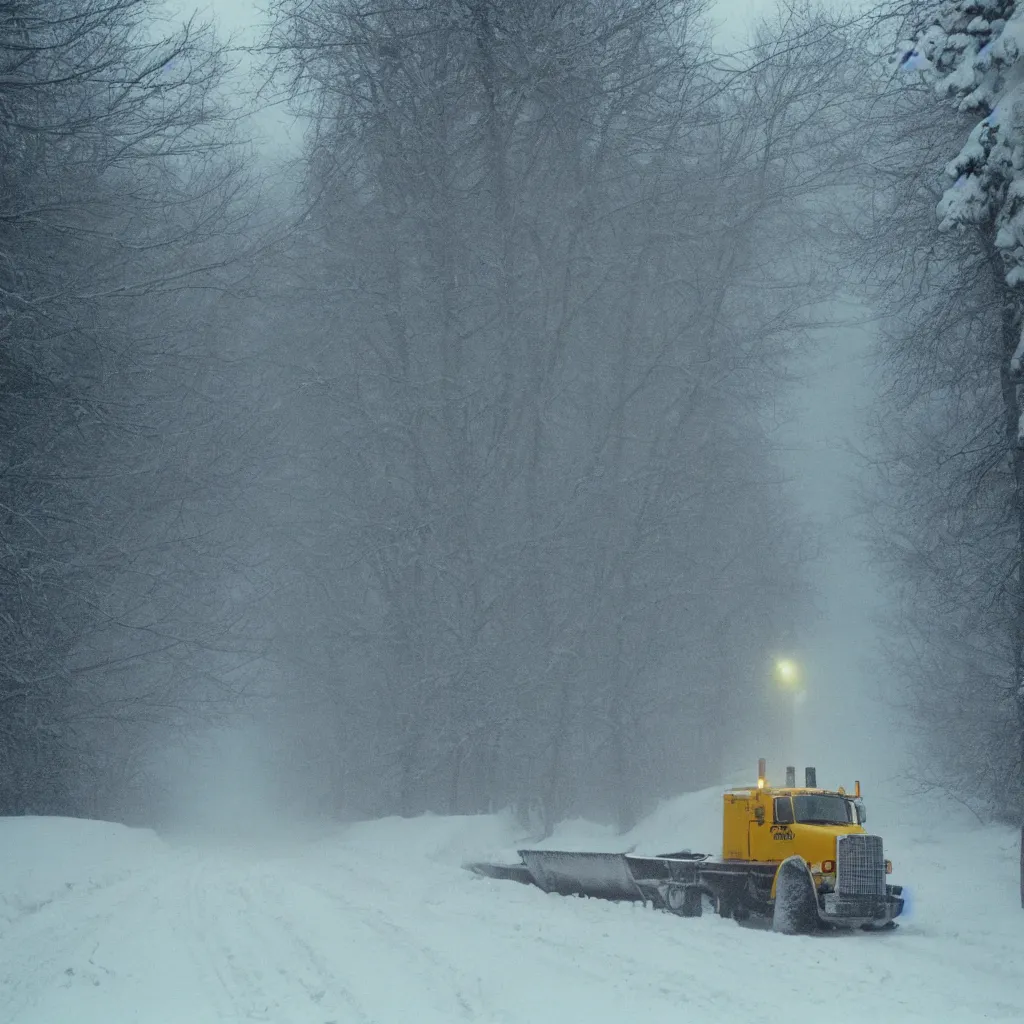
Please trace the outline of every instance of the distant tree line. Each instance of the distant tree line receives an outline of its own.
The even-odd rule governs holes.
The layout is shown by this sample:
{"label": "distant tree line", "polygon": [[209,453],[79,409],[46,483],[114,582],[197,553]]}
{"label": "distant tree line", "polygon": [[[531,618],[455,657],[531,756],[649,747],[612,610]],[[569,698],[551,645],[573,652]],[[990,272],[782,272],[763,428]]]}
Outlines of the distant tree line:
{"label": "distant tree line", "polygon": [[790,502],[772,432],[794,384],[789,372],[834,295],[854,289],[879,312],[872,534],[896,601],[889,627],[900,711],[920,732],[919,775],[952,783],[977,807],[1012,816],[1024,808],[1024,487],[1021,433],[1021,148],[1015,116],[1018,13],[1014,2],[890,4],[846,25],[808,4],[787,4],[729,59],[713,50],[704,0],[455,0],[414,6],[389,0],[275,0],[260,51],[268,78],[308,129],[288,188],[261,195],[253,155],[241,145],[227,53],[207,26],[168,27],[153,0],[1,0],[0,42],[0,813],[68,813],[140,819],[153,812],[149,755],[170,733],[246,712],[263,721],[267,755],[290,803],[330,813],[474,812],[510,806],[540,827],[582,813],[628,825],[657,797],[708,782],[784,726],[767,689],[770,656],[812,621],[812,539]]}
{"label": "distant tree line", "polygon": [[294,453],[278,514],[274,652],[294,705],[293,722],[307,766],[304,777],[328,805],[366,813],[473,812],[510,805],[548,825],[567,814],[602,814],[626,827],[653,798],[711,780],[779,726],[766,685],[770,656],[810,607],[803,567],[808,541],[790,503],[769,432],[791,357],[834,284],[815,269],[817,212],[851,160],[844,109],[847,40],[822,14],[802,10],[762,30],[741,63],[719,64],[709,45],[704,3],[661,0],[479,0],[419,5],[342,0],[279,1],[264,53],[310,127],[302,157],[304,219],[273,328],[298,368],[286,418]]}
{"label": "distant tree line", "polygon": [[224,419],[220,405],[216,297],[242,238],[247,173],[232,149],[229,111],[217,100],[225,61],[208,28],[193,22],[169,31],[151,0],[4,0],[0,5],[0,813],[126,814],[138,794],[148,730],[182,723],[217,690],[201,682],[208,651],[218,644],[236,658],[224,560],[208,557],[214,545],[232,546],[219,514],[240,458],[232,442],[241,425]]}

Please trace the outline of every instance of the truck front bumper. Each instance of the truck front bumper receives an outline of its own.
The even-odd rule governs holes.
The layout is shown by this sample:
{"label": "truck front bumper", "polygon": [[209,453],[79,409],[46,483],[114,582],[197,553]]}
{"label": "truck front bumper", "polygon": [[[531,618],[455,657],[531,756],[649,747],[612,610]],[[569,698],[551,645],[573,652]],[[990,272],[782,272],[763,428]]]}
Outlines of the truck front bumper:
{"label": "truck front bumper", "polygon": [[901,886],[887,886],[885,895],[840,895],[834,892],[824,894],[819,900],[819,917],[823,923],[840,927],[883,926],[891,922],[902,913],[904,905]]}

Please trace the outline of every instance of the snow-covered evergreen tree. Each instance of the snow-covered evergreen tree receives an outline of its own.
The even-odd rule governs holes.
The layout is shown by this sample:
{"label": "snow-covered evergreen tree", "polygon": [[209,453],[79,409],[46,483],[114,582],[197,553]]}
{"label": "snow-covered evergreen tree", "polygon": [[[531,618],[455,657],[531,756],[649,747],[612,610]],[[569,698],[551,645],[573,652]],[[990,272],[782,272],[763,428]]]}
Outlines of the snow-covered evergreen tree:
{"label": "snow-covered evergreen tree", "polygon": [[902,47],[901,67],[909,71],[918,70],[933,78],[938,92],[955,100],[961,112],[982,114],[958,155],[946,167],[953,182],[938,205],[942,228],[947,230],[972,225],[992,225],[996,232],[996,244],[1007,260],[1007,283],[1013,286],[1024,283],[1024,45],[1024,7],[1019,8],[1014,0],[948,0],[928,6],[926,14],[918,17],[913,40]]}
{"label": "snow-covered evergreen tree", "polygon": [[[991,385],[1001,400],[1003,437],[998,461],[1012,469],[1011,492],[1006,503],[1009,571],[1002,576],[1007,614],[1007,647],[1014,673],[1004,690],[1013,705],[1013,751],[999,750],[997,760],[1010,766],[1009,784],[1016,810],[1024,809],[1024,380],[1024,62],[1024,6],[1009,0],[934,0],[923,5],[909,4],[910,39],[900,47],[899,67],[909,74],[920,73],[933,83],[939,95],[949,98],[962,116],[979,115],[958,154],[945,166],[953,184],[945,190],[937,206],[940,231],[971,233],[968,244],[991,269],[995,286],[991,310],[998,310],[995,340],[991,330],[971,333],[968,361],[975,366],[991,365]],[[994,745],[1005,746],[1005,734],[998,731],[1003,720],[992,725]]]}

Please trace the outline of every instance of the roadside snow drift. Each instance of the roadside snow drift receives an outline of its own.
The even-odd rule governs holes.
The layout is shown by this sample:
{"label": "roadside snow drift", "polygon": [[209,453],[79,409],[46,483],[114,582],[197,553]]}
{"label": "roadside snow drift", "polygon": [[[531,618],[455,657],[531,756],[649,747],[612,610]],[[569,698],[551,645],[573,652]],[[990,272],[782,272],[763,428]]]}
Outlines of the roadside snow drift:
{"label": "roadside snow drift", "polygon": [[[36,818],[0,820],[0,1021],[9,1024],[195,1024],[264,1021],[280,1024],[752,1024],[756,1022],[963,1022],[1024,1019],[1024,913],[1018,905],[1017,840],[1011,830],[983,827],[947,806],[871,801],[871,829],[880,833],[911,898],[902,928],[886,934],[843,933],[793,938],[709,916],[687,920],[635,906],[550,896],[530,887],[471,876],[460,866],[471,859],[511,856],[525,842],[509,817],[389,819],[334,828],[314,837],[243,846],[185,844],[109,823]],[[667,802],[627,837],[584,822],[567,823],[545,846],[658,853],[686,847],[718,852],[720,795],[716,789]]]}

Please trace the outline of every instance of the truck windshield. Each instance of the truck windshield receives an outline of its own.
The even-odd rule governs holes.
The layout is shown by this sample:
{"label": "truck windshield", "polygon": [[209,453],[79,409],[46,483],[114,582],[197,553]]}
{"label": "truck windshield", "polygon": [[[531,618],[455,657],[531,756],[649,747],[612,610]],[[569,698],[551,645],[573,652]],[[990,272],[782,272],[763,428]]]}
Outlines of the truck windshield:
{"label": "truck windshield", "polygon": [[796,822],[808,824],[848,824],[855,823],[850,803],[841,796],[821,795],[795,795],[793,801]]}

